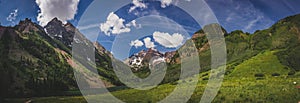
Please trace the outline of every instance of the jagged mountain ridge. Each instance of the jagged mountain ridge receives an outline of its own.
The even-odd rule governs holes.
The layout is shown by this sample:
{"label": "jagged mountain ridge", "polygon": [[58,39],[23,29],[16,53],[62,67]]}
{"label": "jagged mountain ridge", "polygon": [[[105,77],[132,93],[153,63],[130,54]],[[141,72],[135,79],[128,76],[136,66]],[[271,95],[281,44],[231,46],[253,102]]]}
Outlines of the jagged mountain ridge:
{"label": "jagged mountain ridge", "polygon": [[164,62],[169,63],[171,58],[175,55],[175,51],[172,51],[164,53],[159,52],[158,50],[153,48],[149,48],[148,50],[142,50],[139,52],[132,55],[124,61],[124,63],[130,66],[130,67],[136,69],[134,70],[138,70],[144,67],[148,67],[150,65],[159,64],[160,62]]}
{"label": "jagged mountain ridge", "polygon": [[52,19],[44,28],[46,29],[44,29],[47,34],[51,37],[56,39],[62,42],[69,47],[73,46],[72,45],[74,35],[76,31],[76,28],[70,23],[63,24],[63,23],[56,18]]}

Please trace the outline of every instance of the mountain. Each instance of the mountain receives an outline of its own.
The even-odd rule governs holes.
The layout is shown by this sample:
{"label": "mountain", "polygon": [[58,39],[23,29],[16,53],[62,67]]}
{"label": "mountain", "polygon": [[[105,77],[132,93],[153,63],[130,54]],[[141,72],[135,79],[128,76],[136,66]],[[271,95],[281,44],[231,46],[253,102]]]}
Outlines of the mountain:
{"label": "mountain", "polygon": [[[56,18],[55,18],[44,27],[32,22],[30,19],[26,19],[13,27],[6,27],[0,26],[0,54],[2,55],[0,58],[0,73],[1,77],[0,81],[1,89],[0,98],[5,97],[26,97],[37,96],[58,95],[65,91],[74,90],[78,89],[74,75],[74,71],[79,71],[73,69],[74,63],[82,63],[81,61],[87,61],[90,57],[81,57],[79,61],[75,61],[72,59],[71,48],[74,36],[77,35],[74,40],[75,43],[80,43],[90,47],[95,48],[95,57],[98,73],[104,80],[104,84],[108,87],[121,84],[113,73],[111,62],[112,55],[99,44],[95,45],[87,39],[70,23],[64,24]],[[85,78],[84,80],[89,84],[93,84],[94,78]]]}
{"label": "mountain", "polygon": [[[69,90],[67,89],[77,88],[73,76],[72,69],[65,59],[66,59],[66,55],[63,55],[58,48],[56,48],[50,44],[38,34],[39,29],[26,20],[21,22],[19,26],[13,27],[0,27],[0,36],[1,34],[0,43],[0,47],[1,57],[0,61],[1,77],[2,77],[0,81],[2,88],[1,96],[28,96],[42,92],[54,91]],[[23,28],[25,24],[29,26],[24,28]],[[18,31],[23,30],[25,31]]]}
{"label": "mountain", "polygon": [[158,64],[162,62],[164,62],[169,63],[171,58],[175,55],[175,51],[171,52],[162,53],[157,50],[158,49],[151,48],[147,50],[143,50],[139,52],[134,54],[124,61],[124,63],[128,65],[136,71],[138,71],[140,69],[147,67],[149,67],[149,65],[153,65]]}
{"label": "mountain", "polygon": [[[86,60],[87,61],[89,61],[93,58],[95,58],[96,65],[98,73],[95,73],[102,76],[102,79],[106,80],[107,84],[106,86],[121,85],[122,85],[118,79],[116,77],[112,68],[111,58],[113,58],[112,54],[108,51],[100,44],[98,42],[94,42],[94,43],[90,41],[82,34],[71,23],[68,23],[64,24],[56,18],[53,18],[44,28],[44,29],[47,35],[48,36],[52,39],[56,41],[53,45],[57,46],[71,55],[71,46],[75,43],[80,45],[84,47],[83,50],[79,50],[77,54],[81,54],[80,55],[72,56],[77,58],[76,59],[81,65],[85,65],[85,67],[89,67],[94,63],[86,64]],[[94,57],[90,57],[93,55],[85,55],[87,50],[85,49],[96,49],[94,50],[89,50],[91,51],[95,51],[95,53]],[[96,80],[91,80],[91,78],[85,78],[88,80],[94,81]]]}
{"label": "mountain", "polygon": [[[299,24],[297,20],[299,19],[299,15],[295,15],[281,20],[268,29],[262,30],[257,30],[254,34],[244,33],[243,31],[239,30],[233,31],[229,33],[227,33],[225,29],[222,28],[225,38],[226,45],[227,51],[227,61],[230,62],[242,61],[259,53],[260,52],[267,50],[281,50],[281,52],[286,51],[284,50],[291,51],[292,51],[291,48],[296,49],[299,43],[300,38],[299,33]],[[195,33],[191,40],[195,43],[195,45],[198,49],[200,57],[201,60],[201,58],[205,58],[204,63],[202,61],[201,64],[208,65],[210,64],[205,62],[210,60],[210,48],[206,34],[202,31],[204,30],[199,30],[199,31]],[[178,52],[176,57],[173,58],[174,64],[179,63],[179,61]],[[215,24],[211,24],[213,25],[220,26],[216,24]],[[293,54],[291,53],[285,53],[288,54]],[[294,59],[288,59],[291,60],[296,60]],[[203,67],[206,68],[208,67]]]}
{"label": "mountain", "polygon": [[77,32],[75,27],[70,23],[63,24],[63,23],[56,18],[52,19],[44,28],[45,32],[52,38],[54,38],[60,41],[65,45],[69,47],[73,46],[72,45],[73,39],[75,32]]}

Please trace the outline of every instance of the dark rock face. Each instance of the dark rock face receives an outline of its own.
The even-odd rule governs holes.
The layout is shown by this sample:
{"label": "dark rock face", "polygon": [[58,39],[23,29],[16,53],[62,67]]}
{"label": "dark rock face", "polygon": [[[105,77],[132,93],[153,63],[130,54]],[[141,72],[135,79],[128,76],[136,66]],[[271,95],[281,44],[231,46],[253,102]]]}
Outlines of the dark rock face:
{"label": "dark rock face", "polygon": [[56,18],[53,19],[44,27],[47,34],[51,37],[56,39],[60,41],[66,45],[70,47],[71,47],[73,40],[74,34],[75,36],[76,29],[72,24],[68,23],[64,24]]}

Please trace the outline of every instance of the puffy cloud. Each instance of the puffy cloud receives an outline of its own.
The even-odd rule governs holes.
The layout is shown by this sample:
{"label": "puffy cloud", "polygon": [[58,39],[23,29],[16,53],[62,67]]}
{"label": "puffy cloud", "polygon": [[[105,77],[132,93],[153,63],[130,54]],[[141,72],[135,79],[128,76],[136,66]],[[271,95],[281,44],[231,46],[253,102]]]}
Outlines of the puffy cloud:
{"label": "puffy cloud", "polygon": [[147,37],[148,38],[143,39],[145,44],[145,47],[148,48],[154,48],[155,46],[154,42],[151,41],[151,38]]}
{"label": "puffy cloud", "polygon": [[[177,5],[179,1],[182,1],[180,0],[160,0],[161,2],[161,7],[164,8],[165,8],[173,3],[173,4]],[[189,2],[192,0],[186,0],[185,1]]]}
{"label": "puffy cloud", "polygon": [[161,0],[161,7],[164,8],[168,6],[172,3],[172,0]]}
{"label": "puffy cloud", "polygon": [[106,34],[106,35],[110,36],[110,34],[119,34],[127,32],[130,32],[131,30],[130,28],[124,25],[125,20],[121,18],[113,12],[112,12],[108,15],[107,20],[105,23],[101,23],[100,26],[100,30]]}
{"label": "puffy cloud", "polygon": [[5,19],[8,21],[13,22],[15,20],[18,15],[18,9],[15,9],[14,11],[10,13],[10,15]]}
{"label": "puffy cloud", "polygon": [[168,34],[170,33],[158,32],[157,31],[153,33],[153,37],[155,41],[159,43],[161,45],[167,48],[175,48],[181,45],[182,45],[182,44],[184,40],[184,36],[178,33],[174,33],[173,35]]}
{"label": "puffy cloud", "polygon": [[136,20],[134,20],[131,22],[134,27],[137,27]]}
{"label": "puffy cloud", "polygon": [[129,9],[129,13],[136,9],[137,8],[147,8],[147,6],[143,3],[138,0],[132,0],[132,3],[135,5],[133,6]]}
{"label": "puffy cloud", "polygon": [[143,46],[145,44],[143,42],[139,40],[134,40],[136,41],[131,41],[130,46],[134,46],[136,48]]}
{"label": "puffy cloud", "polygon": [[79,0],[36,0],[36,2],[40,9],[40,13],[38,14],[37,21],[39,21],[39,24],[43,26],[47,25],[47,23],[53,19],[55,17],[56,17],[60,20],[65,23],[68,21],[66,20],[72,20],[77,12],[77,11]]}
{"label": "puffy cloud", "polygon": [[141,24],[137,24],[136,21],[137,20],[133,20],[129,23],[125,25],[128,27],[132,26],[137,28],[141,28]]}

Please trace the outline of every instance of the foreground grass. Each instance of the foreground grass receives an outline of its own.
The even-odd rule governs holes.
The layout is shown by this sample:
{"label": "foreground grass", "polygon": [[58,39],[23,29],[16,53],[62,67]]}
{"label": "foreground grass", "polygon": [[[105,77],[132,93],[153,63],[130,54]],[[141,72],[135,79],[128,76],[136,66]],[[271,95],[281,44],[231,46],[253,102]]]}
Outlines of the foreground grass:
{"label": "foreground grass", "polygon": [[[300,89],[295,88],[300,84],[300,72],[293,75],[287,75],[290,70],[280,63],[276,55],[274,55],[275,51],[267,51],[258,55],[237,65],[231,73],[225,76],[222,86],[216,97],[213,102],[226,102],[230,103],[235,102],[248,102],[287,103],[296,103],[300,101]],[[177,84],[171,83],[173,84],[167,84],[161,85],[153,89],[144,91],[131,89],[123,90],[112,92],[113,95],[118,98],[125,102],[131,102],[139,103],[143,102],[147,103],[152,102],[157,102],[163,99],[167,96],[173,91]],[[82,103],[86,102],[83,97],[77,96],[79,97],[57,97],[35,98],[30,98],[35,103],[73,103],[75,102]],[[207,72],[201,74],[195,91],[191,98],[188,102],[194,103],[199,102],[206,86],[207,80],[209,73]],[[29,99],[14,99],[9,101],[12,103],[21,103]],[[97,96],[105,96],[108,94],[101,94],[103,95],[92,96],[88,96],[97,101]],[[196,82],[191,80],[179,81],[188,83],[191,82]],[[263,76],[256,77],[255,74],[263,74]],[[271,75],[275,73],[280,75]],[[293,82],[299,83],[295,85]]]}

